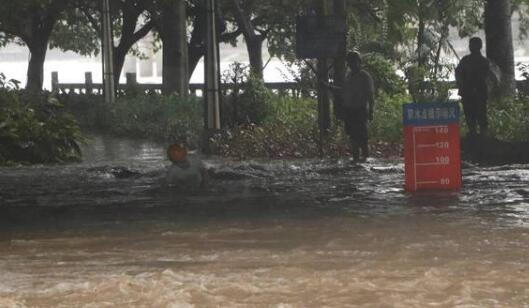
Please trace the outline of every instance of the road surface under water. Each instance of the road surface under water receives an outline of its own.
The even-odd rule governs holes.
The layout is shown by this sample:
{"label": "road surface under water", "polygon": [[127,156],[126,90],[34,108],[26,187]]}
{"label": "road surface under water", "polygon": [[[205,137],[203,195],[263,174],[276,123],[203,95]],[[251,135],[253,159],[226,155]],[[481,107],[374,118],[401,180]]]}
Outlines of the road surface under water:
{"label": "road surface under water", "polygon": [[165,171],[168,165],[159,146],[124,140],[93,138],[85,150],[86,162],[72,165],[0,168],[0,307],[322,307],[362,306],[367,307],[529,307],[529,165],[490,167],[466,166],[463,171],[465,186],[461,192],[408,194],[403,191],[403,167],[400,163],[375,160],[357,166],[346,160],[229,161],[220,159],[206,160],[213,171],[209,191],[183,192],[164,186]]}

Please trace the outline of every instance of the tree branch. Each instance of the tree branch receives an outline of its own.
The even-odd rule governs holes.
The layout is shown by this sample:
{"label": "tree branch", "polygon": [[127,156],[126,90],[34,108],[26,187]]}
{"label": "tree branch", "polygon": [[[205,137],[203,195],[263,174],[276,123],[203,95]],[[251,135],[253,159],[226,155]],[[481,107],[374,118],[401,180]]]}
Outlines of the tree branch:
{"label": "tree branch", "polygon": [[235,18],[242,32],[246,39],[251,38],[249,37],[255,36],[255,33],[254,28],[250,20],[245,14],[244,10],[241,8],[239,0],[233,0],[234,9],[235,13]]}
{"label": "tree branch", "polygon": [[94,29],[97,33],[101,33],[102,32],[101,27],[96,19],[92,16],[87,8],[82,7],[80,9],[86,17]]}
{"label": "tree branch", "polygon": [[236,31],[222,33],[220,39],[221,37],[221,41],[226,42],[228,42],[234,40],[238,37],[243,33],[241,28],[240,27],[235,30]]}
{"label": "tree branch", "polygon": [[134,33],[132,39],[134,42],[134,43],[138,41],[144,37],[154,28],[155,24],[156,23],[152,20],[148,20],[150,21],[144,25],[141,29]]}

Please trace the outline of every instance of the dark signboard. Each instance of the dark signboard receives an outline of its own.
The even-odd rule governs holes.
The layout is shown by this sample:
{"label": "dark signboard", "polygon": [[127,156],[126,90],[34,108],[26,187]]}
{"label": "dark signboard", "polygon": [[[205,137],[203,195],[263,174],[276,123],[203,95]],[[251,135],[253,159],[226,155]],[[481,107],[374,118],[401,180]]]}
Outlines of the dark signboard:
{"label": "dark signboard", "polygon": [[344,17],[334,16],[298,16],[296,27],[296,54],[298,58],[306,59],[309,58],[332,58],[338,56],[342,50],[346,45],[346,23]]}

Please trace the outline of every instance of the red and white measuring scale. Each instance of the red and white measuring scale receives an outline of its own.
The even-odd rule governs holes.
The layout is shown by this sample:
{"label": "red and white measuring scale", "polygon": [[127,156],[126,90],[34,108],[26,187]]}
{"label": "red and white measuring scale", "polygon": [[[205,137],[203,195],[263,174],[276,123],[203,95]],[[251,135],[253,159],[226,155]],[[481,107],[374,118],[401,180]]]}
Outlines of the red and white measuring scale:
{"label": "red and white measuring scale", "polygon": [[415,192],[421,190],[455,190],[460,189],[462,184],[461,177],[459,110],[458,103],[420,103],[404,105],[403,115],[404,121],[405,186],[407,191]]}

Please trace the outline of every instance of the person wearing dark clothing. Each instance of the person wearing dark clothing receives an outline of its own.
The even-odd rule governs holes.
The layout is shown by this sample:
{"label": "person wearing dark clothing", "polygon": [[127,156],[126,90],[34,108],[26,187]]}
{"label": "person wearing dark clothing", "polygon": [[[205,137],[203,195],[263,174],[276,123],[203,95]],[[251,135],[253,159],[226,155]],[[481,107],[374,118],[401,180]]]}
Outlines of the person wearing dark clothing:
{"label": "person wearing dark clothing", "polygon": [[368,121],[373,120],[374,100],[374,86],[372,77],[368,72],[362,69],[360,55],[356,52],[352,52],[347,55],[347,63],[350,70],[345,80],[343,95],[343,105],[341,106],[342,118],[345,124],[345,132],[349,135],[351,142],[353,158],[357,161],[361,159],[364,160],[369,156],[368,143]]}
{"label": "person wearing dark clothing", "polygon": [[491,73],[489,61],[481,54],[482,42],[480,38],[475,37],[469,40],[469,47],[471,54],[464,57],[460,62],[456,69],[456,80],[459,94],[462,98],[462,102],[466,121],[470,136],[475,136],[477,133],[477,128],[479,125],[479,133],[486,136],[488,126],[487,117],[487,108],[488,92],[487,79]]}

